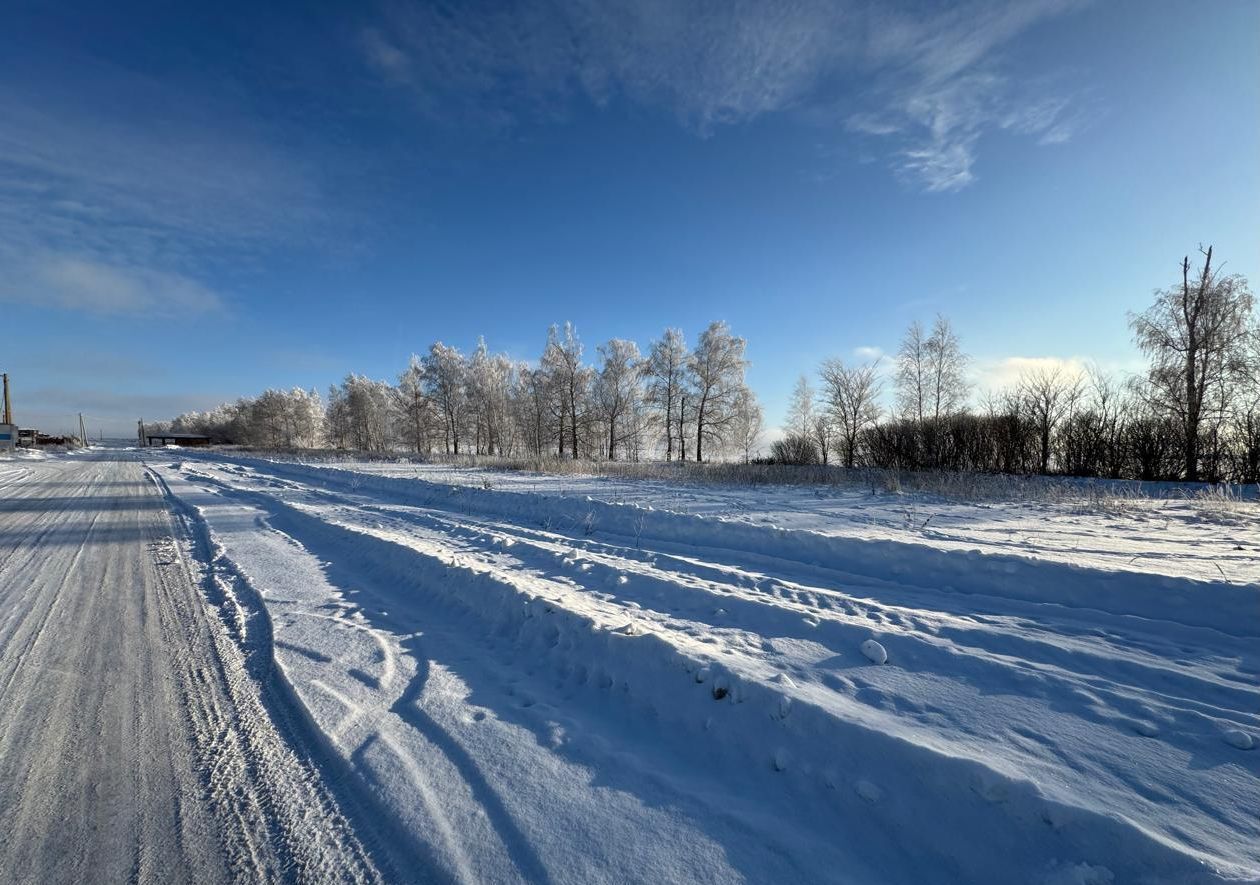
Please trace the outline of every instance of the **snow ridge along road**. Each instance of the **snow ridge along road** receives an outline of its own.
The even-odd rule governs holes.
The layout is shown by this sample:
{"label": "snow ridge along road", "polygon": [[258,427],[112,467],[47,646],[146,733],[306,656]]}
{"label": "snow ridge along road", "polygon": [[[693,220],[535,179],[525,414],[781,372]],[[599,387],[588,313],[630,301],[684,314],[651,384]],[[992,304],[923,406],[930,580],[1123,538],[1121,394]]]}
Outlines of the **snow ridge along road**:
{"label": "snow ridge along road", "polygon": [[121,452],[43,459],[0,472],[0,879],[8,883],[137,882],[377,881],[389,867],[368,852],[324,777],[319,759],[303,749],[297,724],[288,721],[300,708],[277,693],[249,645],[258,617],[238,609],[235,638],[219,618],[197,552],[198,543],[172,513],[144,463]]}
{"label": "snow ridge along road", "polygon": [[[1209,882],[1260,877],[1260,754],[1244,749],[1260,732],[1260,591],[1253,583],[1203,580],[898,541],[832,537],[581,498],[450,487],[414,479],[215,455],[163,456],[150,461],[164,488],[205,538],[215,584],[244,611],[265,608],[269,649],[310,733],[322,746],[364,845],[389,846],[395,875],[465,881]],[[1243,551],[1230,570],[1254,568]]]}

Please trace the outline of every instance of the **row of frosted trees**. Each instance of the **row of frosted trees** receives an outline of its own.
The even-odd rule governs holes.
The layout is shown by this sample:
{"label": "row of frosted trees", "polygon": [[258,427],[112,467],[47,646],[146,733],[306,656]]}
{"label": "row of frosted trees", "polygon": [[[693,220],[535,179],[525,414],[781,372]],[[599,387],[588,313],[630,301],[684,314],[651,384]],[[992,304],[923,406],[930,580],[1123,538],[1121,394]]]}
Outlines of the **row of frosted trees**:
{"label": "row of frosted trees", "polygon": [[542,355],[536,363],[518,362],[489,350],[483,339],[469,356],[439,341],[413,358],[394,384],[352,374],[330,389],[326,405],[313,390],[271,391],[205,412],[182,415],[172,421],[171,430],[204,433],[219,441],[278,448],[330,447],[378,453],[405,448],[417,453],[432,453],[631,460],[653,457],[702,461],[716,453],[750,459],[763,429],[762,410],[745,382],[745,340],[732,334],[724,322],[714,322],[689,347],[681,330],[669,329],[643,353],[633,340],[613,339],[596,347],[595,361],[587,362],[584,346],[572,324],[551,328]]}
{"label": "row of frosted trees", "polygon": [[[1129,317],[1136,344],[1149,360],[1146,372],[1121,382],[1094,367],[1083,373],[1050,362],[1030,367],[1008,388],[988,394],[979,408],[969,407],[968,360],[948,320],[939,316],[929,332],[916,323],[909,328],[887,374],[878,361],[852,367],[831,359],[819,368],[817,390],[806,376],[799,379],[789,406],[784,437],[773,445],[774,460],[789,463],[841,463],[847,466],[1021,474],[1057,474],[1117,478],[1260,482],[1260,328],[1245,278],[1220,274],[1212,265],[1212,250],[1207,248],[1197,269],[1183,259],[1180,283],[1158,293],[1149,310]],[[884,384],[893,384],[892,409],[884,410]]]}

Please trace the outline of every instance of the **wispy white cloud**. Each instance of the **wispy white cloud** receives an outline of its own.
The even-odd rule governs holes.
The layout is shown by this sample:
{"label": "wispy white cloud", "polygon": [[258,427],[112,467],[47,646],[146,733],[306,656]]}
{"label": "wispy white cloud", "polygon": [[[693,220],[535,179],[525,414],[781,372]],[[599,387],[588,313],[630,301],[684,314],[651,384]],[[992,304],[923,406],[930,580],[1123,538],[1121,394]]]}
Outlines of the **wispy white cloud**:
{"label": "wispy white cloud", "polygon": [[475,2],[447,8],[424,4],[390,6],[381,23],[364,29],[359,40],[366,62],[389,79],[409,85],[426,111],[503,121],[527,113],[549,113],[557,102],[580,93],[598,105],[620,96],[644,105],[663,105],[700,133],[788,107],[804,99],[828,69],[854,53],[856,28],[847,27],[856,16],[847,4],[817,0],[798,0],[677,3],[670,0],[561,0],[553,3],[526,3],[505,7]]}
{"label": "wispy white cloud", "polygon": [[223,302],[219,295],[201,283],[180,274],[144,268],[114,266],[77,256],[61,254],[46,254],[11,268],[6,280],[0,283],[0,300],[28,303],[72,311],[106,315],[193,316],[223,311]]}
{"label": "wispy white cloud", "polygon": [[875,70],[871,97],[876,106],[850,114],[845,124],[851,132],[891,139],[894,145],[890,164],[904,180],[929,192],[955,191],[973,183],[980,139],[987,130],[999,129],[1036,138],[1039,145],[1057,144],[1069,140],[1083,121],[1067,95],[1055,93],[1047,82],[1019,82],[1006,73],[1001,58],[1005,46],[1042,21],[1071,12],[1082,5],[1081,0],[1031,0],[1011,4],[969,3],[935,15],[913,17],[887,12],[870,43],[869,59]]}
{"label": "wispy white cloud", "polygon": [[[323,197],[309,168],[274,143],[256,121],[248,121],[229,109],[195,101],[159,82],[84,61],[87,68],[73,90],[48,86],[35,95],[16,79],[0,85],[0,293],[0,297],[60,308],[102,313],[203,312],[221,308],[221,296],[197,281],[227,252],[237,268],[269,250],[310,236],[324,221]],[[135,107],[147,108],[146,116],[133,113]]]}
{"label": "wispy white cloud", "polygon": [[[109,109],[93,108],[91,96],[30,95],[0,85],[0,165],[0,229],[7,237],[29,231],[46,245],[51,237],[83,247],[84,242],[110,251],[127,244],[152,252],[177,249],[176,240],[196,246],[272,242],[319,218],[321,199],[317,185],[302,163],[274,145],[251,125],[220,109],[190,110],[159,85],[118,74],[105,75],[122,81],[109,88]],[[156,106],[163,124],[155,127],[149,119],[133,119],[113,98],[125,90],[136,104]]]}
{"label": "wispy white cloud", "polygon": [[854,348],[853,355],[855,359],[866,362],[872,362],[880,359],[885,355],[885,351],[881,347],[872,345],[865,345]]}
{"label": "wispy white cloud", "polygon": [[504,7],[472,2],[455,7],[397,4],[360,35],[364,59],[390,82],[406,84],[425,112],[509,123],[524,115],[562,113],[566,100],[579,94],[600,105],[620,97],[645,106],[664,107],[699,133],[796,108],[815,120],[834,119],[834,107],[848,107],[843,126],[852,134],[888,142],[889,163],[910,185],[930,191],[954,191],[972,182],[981,134],[995,128],[1033,137],[1042,145],[1068,141],[1079,124],[1067,96],[1011,79],[999,59],[1006,45],[1037,24],[1081,6],[1082,0],[1025,0],[1002,4],[979,0],[946,10],[878,7],[852,0],[753,0],[681,2],[674,0],[555,0]]}

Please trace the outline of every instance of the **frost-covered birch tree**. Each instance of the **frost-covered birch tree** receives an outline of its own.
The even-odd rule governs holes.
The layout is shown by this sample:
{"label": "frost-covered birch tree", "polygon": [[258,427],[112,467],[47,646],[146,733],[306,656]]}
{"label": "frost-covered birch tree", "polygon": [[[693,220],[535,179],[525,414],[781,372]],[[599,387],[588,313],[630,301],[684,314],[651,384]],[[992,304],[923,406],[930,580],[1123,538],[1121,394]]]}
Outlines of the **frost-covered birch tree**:
{"label": "frost-covered birch tree", "polygon": [[681,442],[683,424],[681,410],[684,397],[687,373],[688,351],[683,333],[675,328],[667,328],[659,340],[652,342],[644,369],[647,380],[647,401],[656,414],[664,435],[666,461],[674,459],[676,438]]}
{"label": "frost-covered birch tree", "polygon": [[746,389],[744,375],[748,363],[745,357],[746,339],[732,335],[724,321],[714,321],[702,332],[688,362],[689,386],[688,397],[694,410],[695,440],[696,444],[695,461],[703,461],[705,442],[721,446],[737,416],[737,406]]}
{"label": "frost-covered birch tree", "polygon": [[641,398],[640,373],[640,353],[636,343],[624,339],[613,339],[598,347],[601,362],[593,388],[593,398],[601,420],[607,433],[607,458],[616,461],[619,446],[628,440],[630,435],[636,428],[633,420]]}
{"label": "frost-covered birch tree", "polygon": [[444,446],[448,454],[459,454],[461,438],[465,422],[467,364],[462,352],[439,341],[432,344],[422,363],[424,391],[442,417]]}

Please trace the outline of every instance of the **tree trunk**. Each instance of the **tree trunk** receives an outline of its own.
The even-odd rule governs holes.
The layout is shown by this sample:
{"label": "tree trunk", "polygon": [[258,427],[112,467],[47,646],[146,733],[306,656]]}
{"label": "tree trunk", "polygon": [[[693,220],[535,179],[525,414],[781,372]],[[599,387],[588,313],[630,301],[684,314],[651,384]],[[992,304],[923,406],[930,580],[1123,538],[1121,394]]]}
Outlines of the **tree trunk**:
{"label": "tree trunk", "polygon": [[665,419],[667,443],[667,449],[666,458],[667,462],[672,461],[673,445],[672,416],[672,396],[667,394],[666,403],[666,414]]}
{"label": "tree trunk", "polygon": [[680,448],[679,452],[681,461],[686,461],[687,457],[685,443],[686,439],[685,434],[685,407],[686,397],[682,397],[680,401],[678,421],[678,436]]}
{"label": "tree trunk", "polygon": [[696,462],[702,462],[704,419],[705,404],[703,399],[697,411],[696,430]]}
{"label": "tree trunk", "polygon": [[574,387],[571,387],[570,396],[570,432],[572,455],[573,461],[579,458],[577,433],[576,410],[576,391]]}
{"label": "tree trunk", "polygon": [[1186,380],[1187,401],[1184,448],[1185,474],[1187,481],[1194,482],[1198,480],[1199,442],[1200,404],[1197,398],[1196,370],[1197,366],[1194,337],[1192,332],[1187,355]]}

